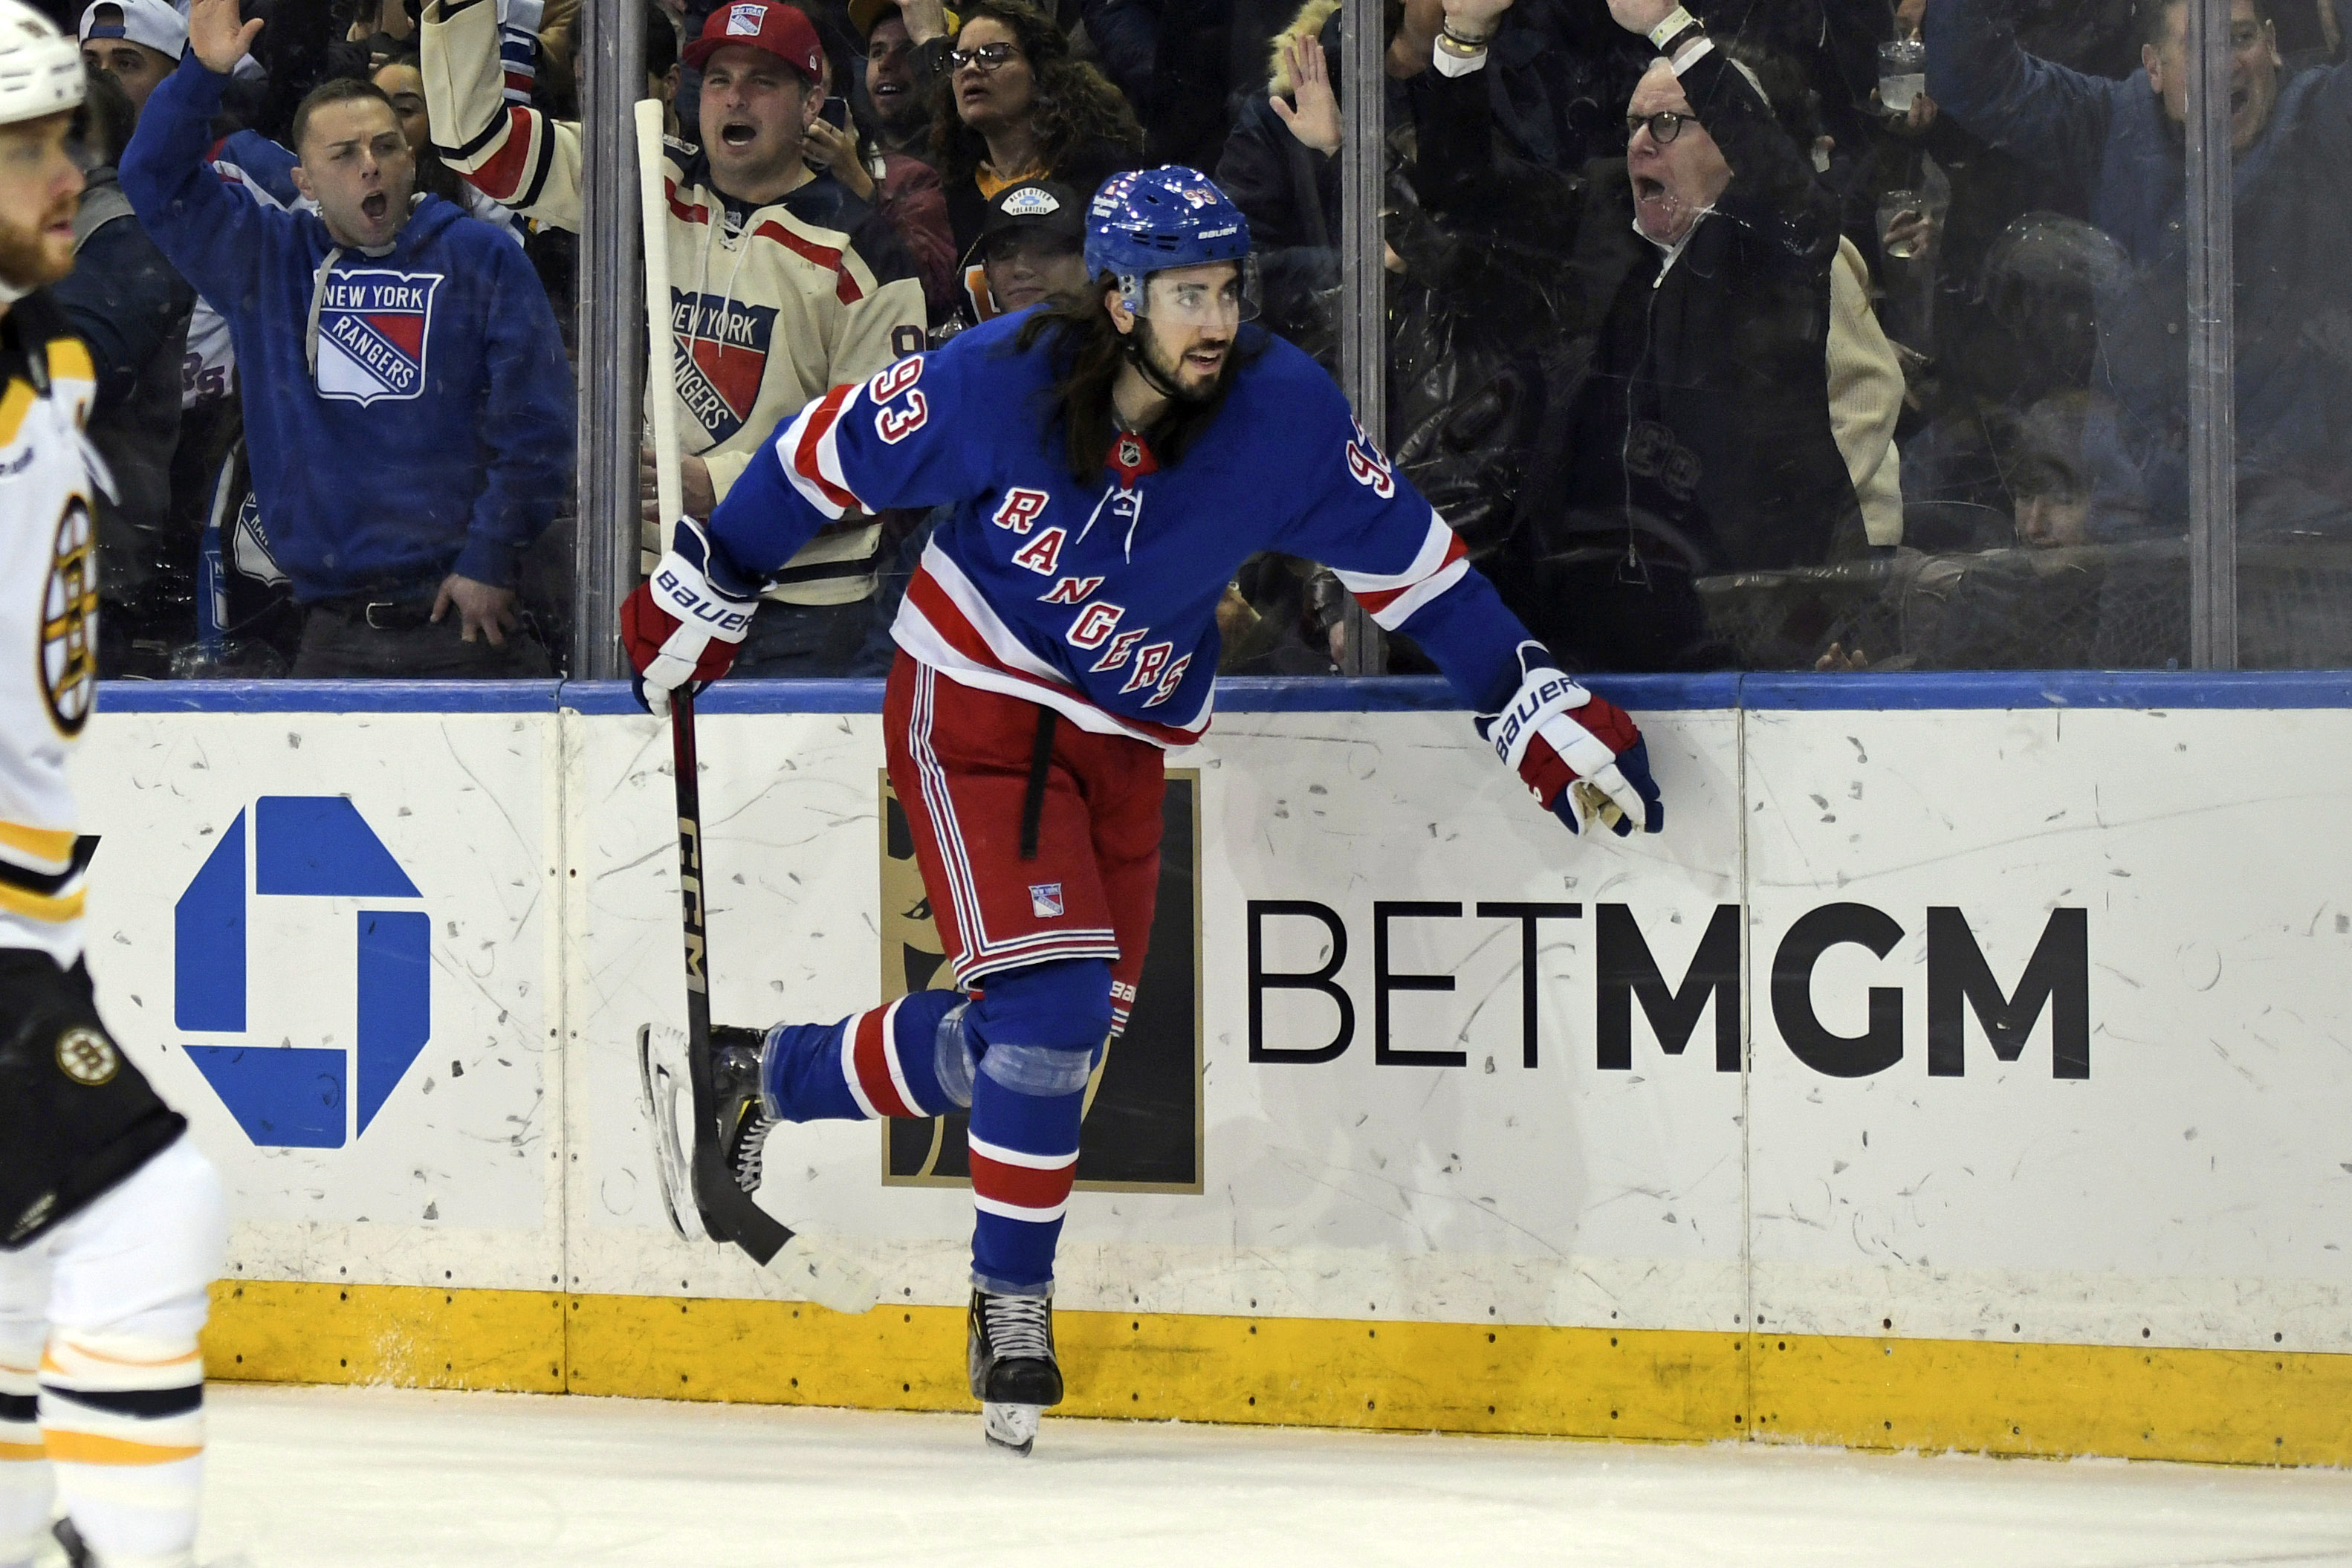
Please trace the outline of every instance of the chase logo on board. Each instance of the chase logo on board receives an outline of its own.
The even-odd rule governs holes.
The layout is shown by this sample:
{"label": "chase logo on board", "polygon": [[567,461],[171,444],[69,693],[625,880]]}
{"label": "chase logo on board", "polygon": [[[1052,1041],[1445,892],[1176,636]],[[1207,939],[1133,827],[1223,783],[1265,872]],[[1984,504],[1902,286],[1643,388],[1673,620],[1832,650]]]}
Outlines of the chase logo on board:
{"label": "chase logo on board", "polygon": [[[418,889],[348,797],[264,796],[236,815],[174,906],[173,1022],[179,1030],[211,1037],[182,1047],[249,1140],[261,1147],[339,1148],[365,1132],[431,1037],[431,926]],[[314,1045],[299,1045],[272,1016],[282,999],[265,994],[263,1018],[248,1010],[248,925],[266,910],[272,923],[290,918],[315,923],[339,913],[348,921],[355,954],[348,1032],[339,1026]],[[341,912],[309,905],[299,915],[282,904],[288,899],[347,900]]]}
{"label": "chase logo on board", "polygon": [[444,279],[438,274],[401,272],[385,269],[356,269],[332,274],[324,286],[317,335],[315,381],[320,396],[366,405],[378,400],[408,400],[420,396],[425,386],[434,301]]}

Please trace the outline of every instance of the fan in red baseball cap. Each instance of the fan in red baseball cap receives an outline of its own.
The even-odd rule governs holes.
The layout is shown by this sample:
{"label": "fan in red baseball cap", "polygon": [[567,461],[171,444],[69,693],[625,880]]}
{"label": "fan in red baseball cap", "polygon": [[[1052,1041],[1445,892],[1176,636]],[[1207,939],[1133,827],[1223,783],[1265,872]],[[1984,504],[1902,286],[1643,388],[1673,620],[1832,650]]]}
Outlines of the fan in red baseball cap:
{"label": "fan in red baseball cap", "polygon": [[804,156],[809,126],[824,102],[824,55],[814,26],[805,13],[781,0],[731,0],[711,12],[699,37],[687,46],[682,58],[702,71],[698,115],[701,138],[714,185],[730,199],[754,205],[778,199],[812,177]]}
{"label": "fan in red baseball cap", "polygon": [[821,79],[823,52],[814,24],[799,8],[782,0],[745,0],[741,3],[722,4],[709,15],[699,36],[686,46],[682,57],[688,65],[702,69],[714,53],[731,45],[741,45],[768,53],[789,63],[813,82]]}

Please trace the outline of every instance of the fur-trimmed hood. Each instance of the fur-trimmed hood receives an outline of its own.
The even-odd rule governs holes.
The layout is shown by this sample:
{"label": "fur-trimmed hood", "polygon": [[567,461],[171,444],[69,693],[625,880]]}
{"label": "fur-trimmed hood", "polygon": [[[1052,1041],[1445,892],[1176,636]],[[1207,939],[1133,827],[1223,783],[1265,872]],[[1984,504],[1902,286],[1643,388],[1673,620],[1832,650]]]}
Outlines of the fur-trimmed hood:
{"label": "fur-trimmed hood", "polygon": [[1269,45],[1269,91],[1273,96],[1289,97],[1293,88],[1285,53],[1291,39],[1303,36],[1309,38],[1318,38],[1327,22],[1340,10],[1340,0],[1307,0],[1288,25],[1271,39]]}

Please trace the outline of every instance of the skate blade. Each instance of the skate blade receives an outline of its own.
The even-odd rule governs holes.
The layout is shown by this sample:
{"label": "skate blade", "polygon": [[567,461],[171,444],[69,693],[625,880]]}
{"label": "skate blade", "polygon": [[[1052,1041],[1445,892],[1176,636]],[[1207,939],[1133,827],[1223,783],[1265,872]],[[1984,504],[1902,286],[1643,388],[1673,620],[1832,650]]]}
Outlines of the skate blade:
{"label": "skate blade", "polygon": [[837,1312],[855,1316],[869,1310],[878,1302],[880,1289],[878,1279],[856,1259],[827,1237],[798,1227],[765,1267],[801,1297]]}
{"label": "skate blade", "polygon": [[673,1026],[641,1025],[637,1042],[643,1106],[653,1134],[658,1182],[666,1216],[674,1234],[688,1242],[710,1239],[693,1197],[691,1168],[693,1100],[687,1064],[688,1036]]}
{"label": "skate blade", "polygon": [[[36,1568],[100,1568],[96,1561],[70,1519],[58,1519],[52,1523],[49,1542],[31,1559]],[[200,1568],[253,1568],[251,1557],[242,1550],[226,1555],[205,1558]]]}
{"label": "skate blade", "polygon": [[1037,1405],[991,1402],[982,1405],[983,1435],[990,1448],[1025,1458],[1031,1455],[1040,1425],[1041,1407]]}

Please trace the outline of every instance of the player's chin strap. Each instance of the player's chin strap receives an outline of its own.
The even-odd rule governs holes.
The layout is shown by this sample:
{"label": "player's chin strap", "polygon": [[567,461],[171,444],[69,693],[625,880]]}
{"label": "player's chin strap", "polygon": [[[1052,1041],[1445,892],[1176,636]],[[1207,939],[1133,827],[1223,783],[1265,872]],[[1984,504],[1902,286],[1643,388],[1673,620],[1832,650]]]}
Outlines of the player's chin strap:
{"label": "player's chin strap", "polygon": [[1145,319],[1138,314],[1138,330],[1122,334],[1121,348],[1128,361],[1157,393],[1172,401],[1181,401],[1185,395],[1181,387],[1154,363],[1143,351],[1141,325]]}

